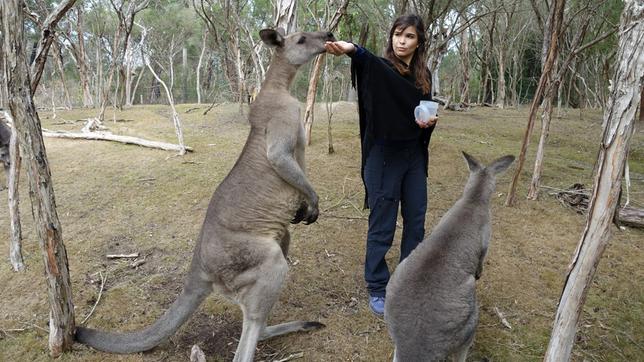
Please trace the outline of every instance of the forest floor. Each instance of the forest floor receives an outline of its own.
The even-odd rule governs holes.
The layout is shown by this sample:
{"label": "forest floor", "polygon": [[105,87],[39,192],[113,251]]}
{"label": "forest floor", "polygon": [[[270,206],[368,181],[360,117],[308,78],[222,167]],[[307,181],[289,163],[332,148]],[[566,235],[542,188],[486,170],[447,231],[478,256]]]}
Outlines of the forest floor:
{"label": "forest floor", "polygon": [[[122,332],[146,326],[156,319],[178,295],[211,194],[232,167],[245,142],[249,127],[237,104],[223,104],[203,116],[204,106],[180,105],[186,143],[196,151],[181,157],[169,152],[110,142],[54,139],[45,139],[70,267],[76,318],[79,325],[95,304],[101,286],[100,275],[106,277],[101,299],[85,326]],[[525,200],[539,129],[537,124],[522,177],[517,206],[503,207],[513,169],[500,177],[492,207],[492,240],[482,278],[478,282],[480,321],[469,361],[542,361],[566,271],[585,224],[585,216],[561,204],[551,193],[578,183],[592,187],[592,172],[602,133],[601,111],[562,110],[552,122],[545,160],[541,197],[537,202]],[[393,348],[384,322],[369,311],[363,278],[363,264],[368,213],[361,208],[363,200],[356,105],[340,102],[335,109],[332,126],[334,154],[328,154],[326,109],[318,108],[312,144],[307,151],[308,174],[321,199],[318,223],[292,226],[289,277],[270,318],[271,324],[297,319],[315,320],[327,324],[323,330],[286,336],[259,343],[256,361],[277,361],[300,356],[302,361],[391,361]],[[612,228],[612,238],[600,264],[584,308],[573,352],[573,361],[643,361],[644,352],[644,243],[644,230]],[[464,150],[486,162],[506,154],[518,155],[527,117],[527,110],[478,108],[463,112],[443,111],[430,145],[431,154],[426,227],[428,233],[447,209],[460,197],[468,172],[460,152]],[[26,272],[14,273],[8,261],[8,242],[4,242],[0,268],[0,361],[47,361],[48,308],[42,262],[32,221],[26,175],[23,169],[21,193]],[[149,352],[131,355],[104,354],[78,344],[58,361],[187,361],[193,344],[199,344],[211,361],[231,361],[241,331],[241,312],[237,306],[215,294],[207,299],[184,327],[168,341]],[[106,125],[115,133],[176,143],[168,106],[137,106],[115,114],[108,109]],[[641,123],[632,143],[630,159],[632,203],[644,208],[644,134]],[[95,110],[58,111],[55,119],[49,111],[40,112],[44,128],[79,131],[84,118],[95,116]],[[131,259],[106,259],[107,254],[138,253],[145,262],[135,268]],[[10,233],[6,207],[1,207],[0,228],[3,239]],[[397,264],[400,229],[387,260],[392,268]],[[494,309],[503,313],[512,329],[505,327]],[[7,190],[0,191],[0,199],[7,199]]]}

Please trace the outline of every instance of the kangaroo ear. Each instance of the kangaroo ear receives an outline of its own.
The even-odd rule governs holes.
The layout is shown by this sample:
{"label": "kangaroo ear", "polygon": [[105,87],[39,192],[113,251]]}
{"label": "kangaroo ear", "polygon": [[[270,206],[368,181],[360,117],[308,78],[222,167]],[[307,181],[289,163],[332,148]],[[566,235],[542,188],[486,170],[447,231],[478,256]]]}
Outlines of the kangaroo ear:
{"label": "kangaroo ear", "polygon": [[482,169],[482,166],[477,160],[467,153],[463,151],[461,151],[464,157],[467,162],[470,172],[474,172],[479,170]]}
{"label": "kangaroo ear", "polygon": [[280,28],[276,30],[272,29],[263,29],[259,32],[261,40],[269,47],[279,47],[283,46],[284,42],[284,30]]}
{"label": "kangaroo ear", "polygon": [[495,174],[498,174],[504,171],[511,165],[515,158],[515,157],[511,155],[507,155],[500,158],[496,160],[491,164],[487,167]]}

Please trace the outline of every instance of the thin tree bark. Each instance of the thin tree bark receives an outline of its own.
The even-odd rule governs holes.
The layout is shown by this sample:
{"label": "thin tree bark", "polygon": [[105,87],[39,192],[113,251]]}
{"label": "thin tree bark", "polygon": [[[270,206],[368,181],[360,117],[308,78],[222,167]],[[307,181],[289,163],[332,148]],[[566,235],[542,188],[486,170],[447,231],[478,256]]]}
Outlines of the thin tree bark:
{"label": "thin tree bark", "polygon": [[21,161],[16,131],[9,113],[3,110],[0,114],[0,121],[10,125],[11,131],[11,135],[9,149],[10,163],[7,186],[8,188],[8,203],[11,229],[10,244],[10,261],[15,272],[25,270],[24,260],[22,254],[22,237],[19,207],[19,194],[18,190]]}
{"label": "thin tree bark", "polygon": [[[146,65],[154,77],[163,87],[166,93],[167,98],[172,110],[172,118],[179,144],[179,154],[184,155],[187,151],[186,147],[184,143],[181,121],[176,110],[175,105],[174,99],[171,91],[166,84],[157,74],[154,70],[150,63],[149,57],[148,57],[143,50],[142,54]],[[144,41],[147,33],[147,29],[144,26],[137,24],[142,30],[142,39],[141,44],[145,44]],[[172,62],[172,59],[169,60]]]}
{"label": "thin tree bark", "polygon": [[460,91],[460,103],[465,104],[469,103],[469,87],[470,75],[469,58],[470,60],[469,51],[469,31],[463,31],[461,34],[461,47],[460,51],[461,55],[461,67],[462,77]]}
{"label": "thin tree bark", "polygon": [[74,4],[77,0],[65,0],[57,6],[55,10],[47,16],[41,27],[41,36],[35,53],[36,56],[31,66],[30,72],[31,76],[31,93],[34,94],[40,80],[46,62],[49,49],[54,39],[56,26],[66,13]]}
{"label": "thin tree bark", "polygon": [[[305,130],[306,145],[311,145],[311,138],[312,126],[314,119],[314,107],[319,77],[321,72],[322,64],[326,54],[322,54],[317,56],[314,64],[312,73],[309,82],[306,105],[303,122]],[[328,23],[327,28],[328,31],[334,31],[343,15],[346,14],[346,9],[350,0],[343,0],[331,19]]]}
{"label": "thin tree bark", "polygon": [[644,3],[636,0],[627,0],[621,19],[619,49],[616,71],[613,80],[613,87],[604,116],[604,131],[594,178],[594,186],[585,228],[570,266],[555,319],[552,334],[544,360],[548,362],[566,361],[570,359],[578,321],[581,315],[586,297],[598,264],[610,238],[611,232],[611,222],[617,208],[626,155],[634,129],[635,114],[641,93],[641,83],[644,76]]}
{"label": "thin tree bark", "polygon": [[550,21],[551,27],[549,30],[550,36],[550,45],[539,83],[532,102],[529,114],[528,121],[524,135],[521,149],[516,168],[508,193],[505,203],[506,207],[514,205],[516,197],[516,190],[519,179],[525,160],[530,138],[534,124],[536,113],[540,104],[544,93],[550,81],[551,73],[556,58],[558,54],[558,42],[566,0],[554,0],[553,6],[556,8],[552,13],[554,17],[553,21]]}
{"label": "thin tree bark", "polygon": [[274,19],[275,19],[275,29],[280,27],[285,30],[287,34],[297,31],[297,1],[293,0],[277,0],[275,10],[276,11]]}
{"label": "thin tree bark", "polygon": [[65,107],[68,111],[72,109],[72,104],[71,99],[67,85],[61,51],[58,44],[55,40],[52,44],[53,57],[55,58],[56,65],[60,74],[60,78],[62,83],[63,90],[65,97]]}
{"label": "thin tree bark", "polygon": [[12,114],[22,153],[25,159],[30,188],[30,194],[32,201],[32,208],[45,267],[50,308],[49,333],[49,348],[51,357],[57,357],[66,351],[71,350],[75,326],[74,311],[66,251],[62,237],[62,230],[57,213],[53,186],[45,148],[41,132],[40,121],[32,97],[32,87],[39,82],[31,82],[24,47],[22,0],[5,0],[1,3],[2,14],[13,14],[2,17],[4,38],[5,70],[9,100],[9,107]]}
{"label": "thin tree bark", "polygon": [[537,200],[539,192],[540,181],[543,168],[543,160],[545,152],[545,148],[549,133],[550,124],[552,117],[554,97],[561,89],[560,85],[574,57],[582,51],[604,39],[614,31],[607,32],[596,39],[582,46],[581,44],[585,35],[591,19],[596,15],[594,10],[587,13],[582,25],[571,45],[571,52],[563,62],[562,66],[558,67],[558,62],[556,59],[551,71],[556,75],[552,76],[547,86],[546,95],[543,102],[542,129],[535,159],[534,168],[531,182],[527,197],[530,200]]}
{"label": "thin tree bark", "polygon": [[78,47],[78,53],[76,57],[83,97],[83,107],[94,107],[94,102],[91,93],[89,83],[89,72],[88,72],[85,49],[83,22],[83,6],[77,6],[77,21]]}
{"label": "thin tree bark", "polygon": [[197,100],[197,104],[201,104],[201,76],[200,78],[202,64],[204,55],[206,50],[206,44],[208,33],[207,29],[203,35],[202,43],[202,47],[198,61],[198,63],[196,73],[196,84]]}

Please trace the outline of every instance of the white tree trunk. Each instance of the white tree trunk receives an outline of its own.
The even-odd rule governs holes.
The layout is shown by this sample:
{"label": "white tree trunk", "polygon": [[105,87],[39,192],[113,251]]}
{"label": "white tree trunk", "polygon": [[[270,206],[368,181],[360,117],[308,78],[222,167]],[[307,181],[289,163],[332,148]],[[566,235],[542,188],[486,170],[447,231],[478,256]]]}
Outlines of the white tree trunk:
{"label": "white tree trunk", "polygon": [[[10,160],[10,165],[7,184],[8,190],[8,203],[11,229],[10,244],[10,261],[14,271],[21,271],[25,269],[22,253],[22,238],[19,205],[19,191],[18,193],[21,160],[17,135],[12,119],[8,112],[2,111],[0,116],[11,128],[11,135],[9,148]],[[0,122],[4,122],[1,118]]]}
{"label": "white tree trunk", "polygon": [[276,11],[274,19],[275,19],[275,26],[276,28],[280,27],[284,29],[287,34],[297,31],[297,20],[296,16],[297,10],[297,0],[276,0]]}
{"label": "white tree trunk", "polygon": [[196,73],[196,84],[197,100],[197,104],[201,104],[201,76],[200,78],[202,64],[205,52],[206,52],[206,44],[208,33],[208,31],[205,31],[203,35],[202,42],[202,47],[199,58]]}
{"label": "white tree trunk", "polygon": [[599,261],[610,237],[611,222],[618,204],[618,198],[626,154],[634,129],[635,115],[640,96],[642,78],[644,74],[644,3],[638,0],[627,0],[621,19],[619,49],[617,57],[616,72],[613,78],[613,87],[604,115],[604,133],[597,163],[597,171],[594,177],[594,187],[585,228],[570,266],[568,276],[564,287],[555,319],[552,334],[544,361],[549,362],[568,361],[570,357],[578,323],[586,297]]}
{"label": "white tree trunk", "polygon": [[[172,110],[172,118],[179,144],[179,154],[184,155],[187,151],[186,147],[184,143],[181,120],[179,118],[178,113],[175,107],[174,99],[171,91],[166,84],[157,74],[154,70],[150,63],[149,59],[144,53],[143,57],[146,65],[154,77],[163,87],[166,93],[167,98]],[[141,44],[144,44],[146,33],[147,35],[147,29],[140,25],[138,26],[142,28],[142,37]],[[170,62],[172,63],[172,58],[170,58]]]}
{"label": "white tree trunk", "polygon": [[500,49],[498,53],[498,71],[497,94],[497,106],[502,109],[505,107],[506,92],[505,71],[505,56],[503,47],[504,45],[500,45]]}

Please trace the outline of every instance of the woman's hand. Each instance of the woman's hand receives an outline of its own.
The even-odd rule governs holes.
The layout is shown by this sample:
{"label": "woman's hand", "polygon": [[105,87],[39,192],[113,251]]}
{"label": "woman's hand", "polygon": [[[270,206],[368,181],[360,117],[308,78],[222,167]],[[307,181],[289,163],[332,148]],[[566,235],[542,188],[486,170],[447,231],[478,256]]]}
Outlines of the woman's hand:
{"label": "woman's hand", "polygon": [[437,115],[433,117],[430,117],[426,123],[421,121],[417,119],[415,120],[419,127],[422,128],[427,128],[433,126],[437,123],[438,119],[438,117]]}
{"label": "woman's hand", "polygon": [[355,46],[351,43],[343,41],[337,41],[335,42],[326,42],[325,47],[327,52],[337,56],[339,55],[351,53],[355,51]]}

